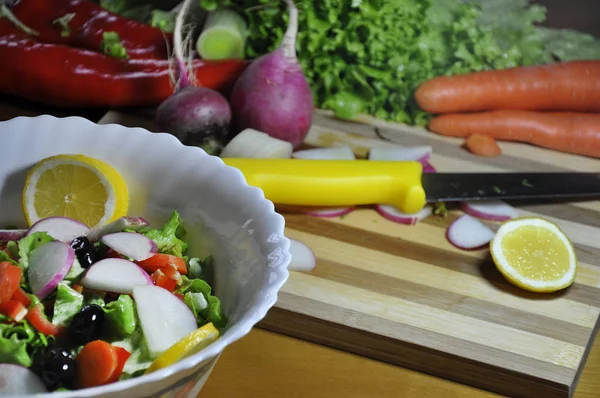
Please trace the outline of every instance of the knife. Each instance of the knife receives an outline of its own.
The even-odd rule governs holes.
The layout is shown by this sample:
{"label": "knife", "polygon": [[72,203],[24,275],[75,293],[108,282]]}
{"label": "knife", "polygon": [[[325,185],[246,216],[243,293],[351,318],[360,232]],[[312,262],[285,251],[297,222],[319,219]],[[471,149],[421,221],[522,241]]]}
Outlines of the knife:
{"label": "knife", "polygon": [[424,173],[420,162],[398,161],[274,159],[223,158],[224,164],[240,169],[248,184],[262,189],[266,198],[277,204],[311,206],[344,206],[378,204],[389,204],[406,213],[417,213],[428,203],[437,202],[524,199],[551,199],[600,197],[600,173],[579,173],[575,172],[553,173],[538,172],[480,173]]}

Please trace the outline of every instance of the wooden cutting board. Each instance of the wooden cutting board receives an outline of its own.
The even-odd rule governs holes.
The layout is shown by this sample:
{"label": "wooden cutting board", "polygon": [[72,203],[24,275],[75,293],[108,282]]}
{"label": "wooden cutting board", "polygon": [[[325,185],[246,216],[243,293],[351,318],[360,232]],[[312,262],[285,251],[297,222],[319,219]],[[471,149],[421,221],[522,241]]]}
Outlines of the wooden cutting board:
{"label": "wooden cutting board", "polygon": [[[564,204],[519,205],[519,212],[524,215],[541,215],[559,224],[575,244],[580,263],[575,284],[565,291],[554,294],[528,293],[507,283],[490,260],[488,250],[464,251],[454,248],[445,240],[445,228],[459,213],[454,211],[445,219],[432,217],[415,226],[404,226],[387,221],[370,208],[361,208],[341,218],[325,219],[284,212],[287,235],[310,246],[318,259],[316,269],[310,273],[293,272],[281,292],[276,306],[261,323],[260,327],[455,380],[506,395],[526,397],[571,397],[597,331],[600,309],[600,201]],[[443,138],[421,129],[368,119],[355,123],[338,121],[325,112],[317,112],[306,142],[308,146],[351,145],[358,157],[367,155],[369,147],[392,144],[433,146],[432,164],[440,171],[600,171],[600,161],[512,143],[501,144],[504,154],[497,158],[478,158],[461,149],[460,140]],[[154,129],[150,120],[110,112],[102,121]]]}

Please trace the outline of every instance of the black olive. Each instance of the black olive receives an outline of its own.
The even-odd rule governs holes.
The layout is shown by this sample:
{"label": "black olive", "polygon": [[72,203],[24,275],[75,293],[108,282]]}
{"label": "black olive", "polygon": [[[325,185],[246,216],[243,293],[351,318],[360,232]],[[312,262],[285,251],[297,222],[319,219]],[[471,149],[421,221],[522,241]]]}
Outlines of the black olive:
{"label": "black olive", "polygon": [[75,360],[69,353],[57,347],[50,348],[36,361],[35,370],[46,387],[51,391],[55,390],[60,387],[72,388],[74,384],[73,382],[75,377]]}
{"label": "black olive", "polygon": [[104,318],[104,312],[101,307],[95,304],[91,304],[82,308],[79,312],[75,314],[70,323],[68,330],[69,340],[78,345],[83,345],[93,340],[99,330]]}
{"label": "black olive", "polygon": [[75,252],[75,253],[80,264],[83,268],[87,268],[97,261],[97,257],[94,246],[85,236],[81,236],[76,238],[72,241],[71,246]]}

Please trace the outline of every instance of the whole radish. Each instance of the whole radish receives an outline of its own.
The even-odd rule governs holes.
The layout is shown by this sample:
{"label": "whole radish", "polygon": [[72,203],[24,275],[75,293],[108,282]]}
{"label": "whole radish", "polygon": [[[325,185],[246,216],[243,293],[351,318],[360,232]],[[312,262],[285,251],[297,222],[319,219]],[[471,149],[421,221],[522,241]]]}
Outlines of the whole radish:
{"label": "whole radish", "polygon": [[183,22],[192,0],[185,0],[176,20],[174,34],[174,53],[178,77],[178,86],[173,94],[159,105],[156,112],[155,119],[158,128],[174,135],[185,145],[202,147],[208,154],[218,154],[226,142],[229,132],[232,115],[230,106],[225,97],[218,92],[208,88],[195,86],[194,82],[189,79],[193,75],[188,73],[186,60],[184,56],[184,44],[182,38]]}
{"label": "whole radish", "polygon": [[237,131],[249,128],[255,129],[266,133],[273,137],[290,142],[296,148],[302,143],[310,128],[314,108],[312,92],[296,56],[296,38],[298,27],[298,10],[291,0],[286,0],[289,14],[289,20],[288,27],[280,45],[276,50],[257,59],[248,66],[234,85],[231,97],[231,104]]}

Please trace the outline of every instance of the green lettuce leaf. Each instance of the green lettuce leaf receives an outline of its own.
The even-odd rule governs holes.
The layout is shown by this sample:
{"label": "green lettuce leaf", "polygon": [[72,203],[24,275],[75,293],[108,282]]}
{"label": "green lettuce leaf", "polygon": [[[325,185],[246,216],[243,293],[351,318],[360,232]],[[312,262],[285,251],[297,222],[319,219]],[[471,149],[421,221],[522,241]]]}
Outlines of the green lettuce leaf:
{"label": "green lettuce leaf", "polygon": [[73,264],[64,279],[64,280],[69,282],[71,283],[75,283],[78,281],[85,271],[85,270],[81,265],[77,259],[78,258],[75,258]]}
{"label": "green lettuce leaf", "polygon": [[131,334],[120,340],[116,340],[110,343],[123,348],[131,353],[131,355],[126,362],[119,380],[123,380],[142,375],[151,364],[154,359],[149,350],[147,344],[140,326],[137,326]]}
{"label": "green lettuce leaf", "polygon": [[185,258],[184,254],[187,249],[187,244],[183,239],[185,238],[186,232],[183,226],[183,221],[177,211],[173,211],[172,215],[168,222],[160,229],[152,229],[144,232],[144,235],[153,240],[156,244],[159,252],[161,253],[174,255]]}
{"label": "green lettuce leaf", "polygon": [[49,345],[55,338],[43,335],[35,330],[28,321],[24,320],[20,322],[13,322],[5,316],[0,315],[0,363],[13,363],[28,367],[32,365],[34,356]]}
{"label": "green lettuce leaf", "polygon": [[132,334],[135,330],[137,326],[136,312],[133,300],[129,295],[121,294],[118,299],[109,303],[104,306],[105,318],[104,322],[107,322],[107,327],[116,332],[121,337],[126,337]]}
{"label": "green lettuce leaf", "polygon": [[[227,318],[222,311],[220,301],[217,297],[211,294],[211,287],[208,283],[201,279],[190,279],[183,275],[183,280],[176,292],[184,295],[184,302],[194,313],[198,321],[198,325],[201,326],[209,322],[213,323],[214,327],[221,328],[226,326],[227,322]],[[200,300],[197,295],[199,293],[203,295],[204,301]]]}
{"label": "green lettuce leaf", "polygon": [[52,237],[45,232],[36,232],[28,236],[24,237],[18,241],[18,247],[19,263],[23,270],[23,271],[27,271],[29,264],[29,257],[31,252],[37,248],[45,244],[54,240]]}
{"label": "green lettuce leaf", "polygon": [[4,251],[0,250],[0,262],[9,262],[14,265],[18,265],[18,263],[11,259],[11,257]]}
{"label": "green lettuce leaf", "polygon": [[58,326],[63,326],[68,324],[76,313],[84,306],[84,295],[78,292],[69,287],[65,282],[60,282],[57,287],[57,292],[55,298],[52,323]]}

